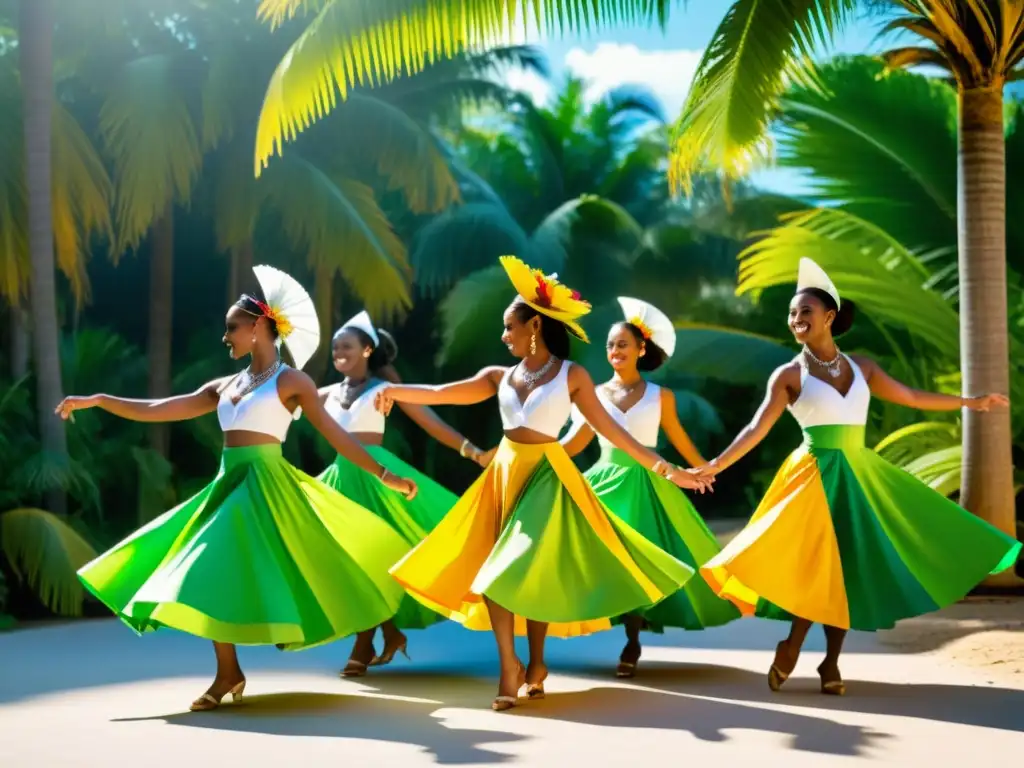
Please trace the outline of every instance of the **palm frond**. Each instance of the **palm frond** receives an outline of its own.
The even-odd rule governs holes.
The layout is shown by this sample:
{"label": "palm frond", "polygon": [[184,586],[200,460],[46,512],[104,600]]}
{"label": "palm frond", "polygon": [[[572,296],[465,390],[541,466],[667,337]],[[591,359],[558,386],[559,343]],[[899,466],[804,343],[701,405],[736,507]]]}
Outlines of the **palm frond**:
{"label": "palm frond", "polygon": [[775,369],[793,359],[795,352],[775,339],[726,327],[686,323],[677,330],[677,345],[675,353],[665,367],[665,374],[681,374],[704,377],[737,384],[762,386]]}
{"label": "palm frond", "polygon": [[279,216],[289,239],[307,250],[310,263],[329,265],[346,281],[372,315],[385,319],[400,317],[412,305],[409,291],[410,271],[404,247],[376,202],[371,188],[343,176],[335,178],[293,152],[269,169],[263,182],[268,186],[267,202]]}
{"label": "palm frond", "polygon": [[439,306],[441,321],[442,337],[437,362],[440,367],[457,365],[468,360],[501,360],[501,314],[515,296],[515,291],[501,266],[494,266],[476,272],[463,279],[448,293]]}
{"label": "palm frond", "polygon": [[[378,172],[387,180],[388,189],[402,191],[409,207],[414,213],[437,213],[460,199],[458,186],[433,136],[397,107],[368,95],[353,93],[338,113],[338,138],[342,140],[347,161],[358,170]],[[336,151],[337,143],[331,148]]]}
{"label": "palm frond", "polygon": [[84,590],[77,576],[77,570],[96,557],[97,553],[84,539],[59,517],[43,510],[31,508],[22,508],[9,511],[0,516],[0,545],[15,575],[24,580],[50,610],[60,615],[69,616],[81,616]]}
{"label": "palm frond", "polygon": [[427,295],[437,295],[462,278],[476,271],[493,265],[501,255],[514,254],[532,264],[532,249],[529,238],[520,225],[503,209],[487,203],[473,203],[451,208],[433,219],[415,236],[411,259],[417,287]]}
{"label": "palm frond", "polygon": [[111,206],[114,195],[113,187],[101,157],[85,132],[70,111],[55,101],[53,118],[52,197],[54,247],[58,269],[70,278],[70,285],[79,309],[87,297],[88,283],[85,267],[95,237],[101,237],[112,242],[114,237],[111,215]]}
{"label": "palm frond", "polygon": [[113,164],[116,192],[115,219],[118,241],[117,252],[137,247],[152,224],[163,215],[169,203],[186,201],[200,172],[202,156],[198,133],[186,99],[175,76],[175,61],[171,56],[153,55],[134,60],[124,66],[112,86],[100,110],[100,128],[108,154]]}
{"label": "palm frond", "polygon": [[511,40],[518,11],[553,35],[589,31],[621,23],[666,22],[670,0],[561,0],[556,4],[548,0],[386,0],[355,4],[346,0],[262,0],[259,17],[277,26],[300,12],[311,15],[309,24],[287,53],[271,79],[260,118],[256,146],[256,168],[264,167],[271,156],[283,150],[283,144],[326,114],[357,85],[373,85],[393,80],[400,75],[420,72],[432,61],[481,50]]}
{"label": "palm frond", "polygon": [[609,200],[592,195],[586,195],[565,203],[544,218],[531,237],[537,268],[557,272],[568,261],[570,249],[578,228],[589,238],[600,238],[602,247],[627,267],[639,256],[643,244],[644,230],[629,213],[619,205]]}
{"label": "palm frond", "polygon": [[899,71],[887,72],[881,62],[867,57],[837,58],[819,69],[818,76],[825,90],[796,85],[790,88],[780,102],[778,126],[778,157],[780,165],[806,173],[810,176],[811,195],[828,205],[841,205],[843,209],[880,227],[897,240],[911,248],[945,247],[956,243],[957,184],[956,94],[952,88],[921,75]]}
{"label": "palm frond", "polygon": [[944,496],[948,496],[960,490],[962,453],[961,434],[957,425],[943,422],[922,422],[891,432],[874,449],[887,460],[905,470]]}
{"label": "palm frond", "polygon": [[929,271],[916,256],[880,229],[844,211],[832,209],[820,209],[787,217],[785,225],[776,228],[741,254],[738,293],[757,293],[770,286],[795,283],[799,259],[806,256],[818,262],[833,279],[842,296],[856,303],[859,309],[881,325],[904,329],[945,353],[957,354],[960,327],[957,312],[940,294],[926,287]]}
{"label": "palm frond", "polygon": [[670,161],[670,182],[674,188],[688,191],[693,175],[708,168],[719,169],[732,179],[743,176],[763,153],[775,102],[786,86],[787,75],[807,77],[809,64],[805,64],[816,44],[827,44],[848,19],[856,4],[856,0],[795,0],[781,4],[773,0],[736,0],[730,7],[703,56],[681,116],[677,122]]}

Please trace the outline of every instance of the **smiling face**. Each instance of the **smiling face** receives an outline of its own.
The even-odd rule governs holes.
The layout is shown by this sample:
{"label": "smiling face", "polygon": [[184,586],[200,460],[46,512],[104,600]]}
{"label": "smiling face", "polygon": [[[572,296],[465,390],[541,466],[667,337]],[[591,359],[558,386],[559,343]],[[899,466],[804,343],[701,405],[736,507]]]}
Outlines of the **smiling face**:
{"label": "smiling face", "polygon": [[347,377],[360,378],[366,375],[367,361],[372,350],[364,346],[357,335],[352,330],[345,330],[335,336],[332,342],[332,355],[334,366],[338,372]]}
{"label": "smiling face", "polygon": [[254,335],[256,331],[256,325],[260,318],[255,317],[237,306],[232,306],[226,314],[225,323],[225,333],[222,339],[228,348],[232,359],[240,359],[252,352]]}
{"label": "smiling face", "polygon": [[641,351],[641,347],[634,334],[622,322],[611,327],[606,344],[606,349],[608,362],[616,372],[632,372],[636,370]]}
{"label": "smiling face", "polygon": [[506,309],[503,318],[504,330],[501,339],[512,355],[518,358],[525,358],[530,354],[531,340],[535,334],[540,342],[540,316],[535,316],[524,322],[520,319],[518,305],[514,303]]}
{"label": "smiling face", "polygon": [[831,324],[835,318],[836,312],[827,308],[822,300],[812,294],[804,292],[794,296],[790,303],[788,323],[791,331],[798,342],[804,344],[831,337]]}

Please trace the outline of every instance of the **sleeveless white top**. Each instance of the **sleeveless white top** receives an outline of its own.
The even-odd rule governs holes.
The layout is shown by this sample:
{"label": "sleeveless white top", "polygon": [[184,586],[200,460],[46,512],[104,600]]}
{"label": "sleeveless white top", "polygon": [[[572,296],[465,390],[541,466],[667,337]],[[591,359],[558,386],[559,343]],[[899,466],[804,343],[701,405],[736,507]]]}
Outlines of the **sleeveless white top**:
{"label": "sleeveless white top", "polygon": [[847,356],[843,355],[853,372],[854,378],[850,388],[845,396],[829,384],[809,374],[806,364],[801,357],[801,393],[797,400],[787,407],[802,428],[829,425],[847,425],[864,426],[867,421],[871,395],[869,387],[859,366]]}
{"label": "sleeveless white top", "polygon": [[355,399],[347,409],[343,407],[339,397],[340,385],[336,385],[330,389],[325,404],[325,410],[342,428],[351,433],[383,434],[385,430],[386,417],[374,408],[374,397],[377,390],[388,382],[380,381],[369,386],[361,393]]}
{"label": "sleeveless white top", "polygon": [[[602,386],[596,388],[598,399],[612,418],[635,439],[645,447],[652,448],[657,447],[661,418],[661,387],[647,381],[644,393],[639,400],[624,412],[609,399]],[[564,441],[570,440],[587,421],[575,405],[572,408],[572,428]],[[611,445],[603,435],[597,434],[601,447],[606,448]]]}
{"label": "sleeveless white top", "polygon": [[568,375],[571,364],[568,360],[562,361],[560,369],[553,379],[532,389],[527,396],[525,401],[521,402],[518,394],[509,382],[514,367],[508,369],[502,378],[497,394],[503,429],[506,431],[518,428],[526,428],[556,439],[563,426],[569,418],[572,406],[568,383]]}
{"label": "sleeveless white top", "polygon": [[300,417],[301,409],[290,412],[281,401],[278,394],[277,381],[281,374],[288,366],[282,364],[274,374],[259,386],[242,397],[237,404],[231,402],[232,387],[226,388],[221,394],[217,409],[218,420],[222,431],[248,431],[268,435],[284,442],[291,422]]}

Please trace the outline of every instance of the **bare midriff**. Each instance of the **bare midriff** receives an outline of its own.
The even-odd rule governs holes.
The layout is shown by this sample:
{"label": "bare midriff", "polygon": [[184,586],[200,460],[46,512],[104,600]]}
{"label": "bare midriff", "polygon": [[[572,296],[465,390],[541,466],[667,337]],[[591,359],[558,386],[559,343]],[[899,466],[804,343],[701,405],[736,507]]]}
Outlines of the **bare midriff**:
{"label": "bare midriff", "polygon": [[522,444],[540,444],[557,442],[557,438],[525,427],[520,427],[513,429],[504,431],[505,437],[510,441]]}
{"label": "bare midriff", "polygon": [[281,444],[281,441],[270,435],[264,433],[241,430],[231,430],[224,433],[224,444],[226,448],[247,447],[262,445]]}

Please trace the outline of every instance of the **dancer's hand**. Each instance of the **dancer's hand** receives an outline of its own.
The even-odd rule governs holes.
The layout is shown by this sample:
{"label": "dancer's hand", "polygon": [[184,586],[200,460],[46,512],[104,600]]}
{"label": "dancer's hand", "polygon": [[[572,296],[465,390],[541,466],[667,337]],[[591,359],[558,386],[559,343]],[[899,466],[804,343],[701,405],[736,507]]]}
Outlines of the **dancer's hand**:
{"label": "dancer's hand", "polygon": [[99,395],[93,395],[91,396],[68,396],[56,407],[55,413],[65,420],[69,419],[74,422],[73,411],[97,407],[99,400]]}
{"label": "dancer's hand", "polygon": [[706,491],[713,491],[714,477],[702,477],[695,471],[691,469],[685,470],[675,466],[665,477],[682,489],[696,490],[703,494]]}
{"label": "dancer's hand", "polygon": [[384,476],[381,481],[387,487],[400,493],[409,501],[413,500],[416,496],[418,492],[418,488],[416,484],[413,480],[401,477],[394,474],[389,471],[385,471]]}
{"label": "dancer's hand", "polygon": [[486,451],[481,451],[473,458],[482,468],[486,468],[491,462],[497,451],[497,445],[495,447]]}
{"label": "dancer's hand", "polygon": [[718,463],[717,458],[705,464],[690,470],[696,472],[701,478],[714,478],[722,469]]}
{"label": "dancer's hand", "polygon": [[376,410],[386,416],[389,415],[394,404],[394,401],[391,395],[390,387],[385,387],[380,388],[375,395],[374,400],[374,406]]}
{"label": "dancer's hand", "polygon": [[974,411],[986,412],[993,408],[1005,407],[1009,407],[1009,400],[1007,396],[1000,394],[988,394],[983,396],[963,398],[964,407]]}

